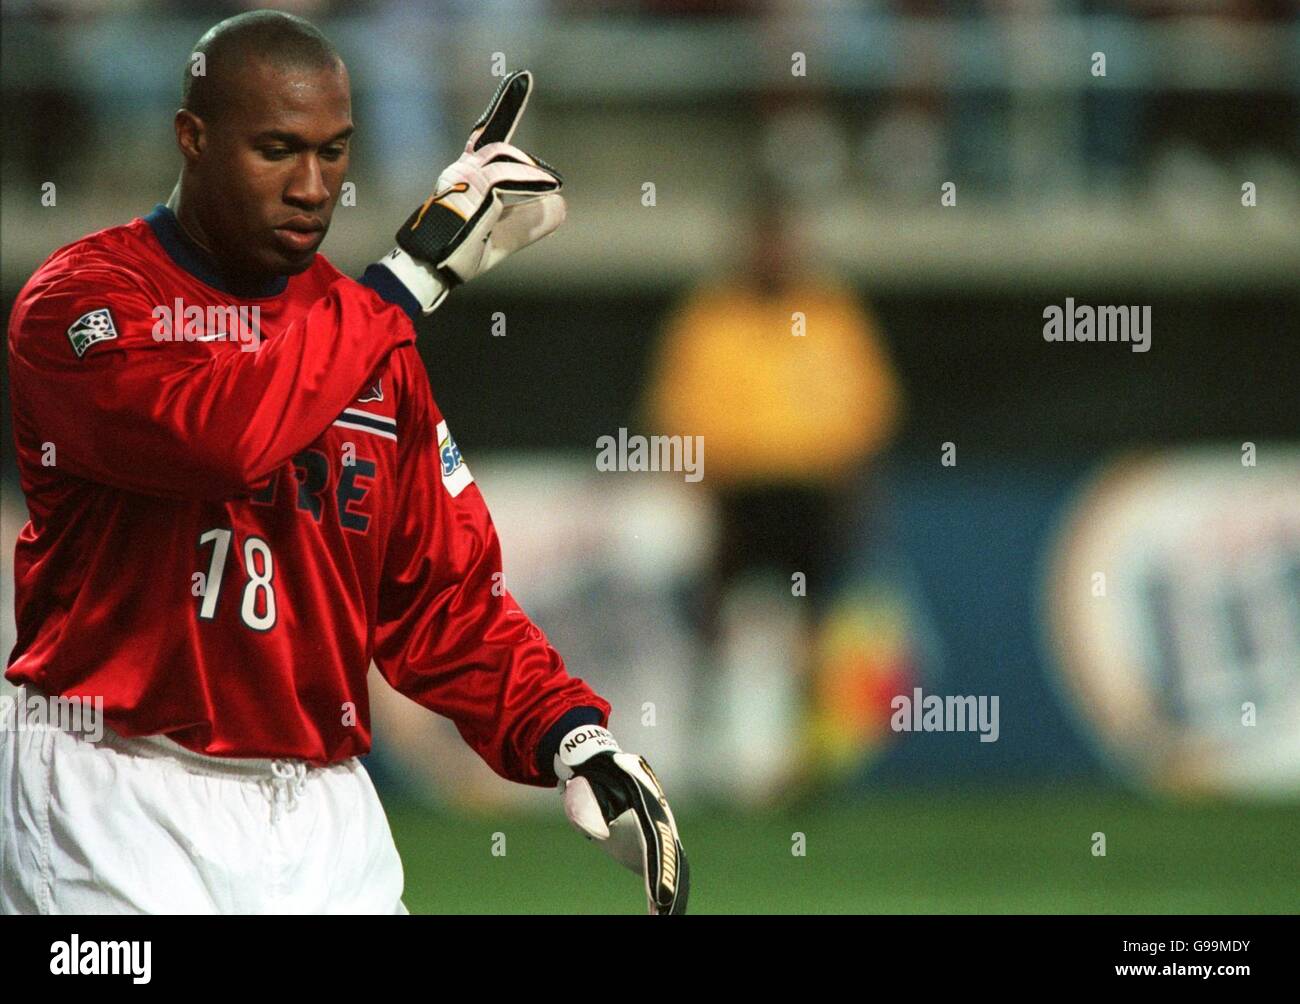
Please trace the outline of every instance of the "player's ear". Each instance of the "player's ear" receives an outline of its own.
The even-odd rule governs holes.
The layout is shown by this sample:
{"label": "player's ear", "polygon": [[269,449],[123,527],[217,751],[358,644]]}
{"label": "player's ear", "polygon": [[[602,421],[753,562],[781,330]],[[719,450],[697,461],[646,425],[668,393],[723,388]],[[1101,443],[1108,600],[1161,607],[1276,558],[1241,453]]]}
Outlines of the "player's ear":
{"label": "player's ear", "polygon": [[177,111],[174,120],[174,128],[178,146],[187,161],[194,162],[200,155],[206,143],[206,128],[203,120],[187,109],[182,108]]}

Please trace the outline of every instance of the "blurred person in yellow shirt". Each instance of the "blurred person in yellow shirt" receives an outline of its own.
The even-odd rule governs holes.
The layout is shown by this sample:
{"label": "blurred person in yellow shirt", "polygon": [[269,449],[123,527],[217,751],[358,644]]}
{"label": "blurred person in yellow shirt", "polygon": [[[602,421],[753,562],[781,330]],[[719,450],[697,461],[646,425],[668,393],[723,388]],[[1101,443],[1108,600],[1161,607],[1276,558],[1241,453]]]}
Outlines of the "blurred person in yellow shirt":
{"label": "blurred person in yellow shirt", "polygon": [[807,271],[800,266],[802,239],[779,210],[764,206],[752,222],[747,273],[706,284],[691,294],[669,320],[650,390],[651,419],[666,431],[704,435],[707,452],[707,478],[720,489],[731,491],[773,486],[831,488],[886,444],[895,427],[900,403],[898,385],[882,348],[877,324],[855,291],[828,273]]}
{"label": "blurred person in yellow shirt", "polygon": [[900,417],[900,391],[873,316],[855,290],[823,268],[810,267],[807,243],[789,207],[756,200],[750,213],[742,272],[707,282],[688,295],[668,320],[648,387],[647,414],[656,434],[703,436],[704,486],[713,492],[722,516],[718,555],[706,624],[717,637],[719,670],[714,707],[721,784],[747,801],[764,801],[826,760],[828,744],[853,745],[831,719],[853,704],[878,705],[893,681],[863,680],[861,657],[840,658],[831,609],[845,543],[840,533],[866,464],[888,444]]}

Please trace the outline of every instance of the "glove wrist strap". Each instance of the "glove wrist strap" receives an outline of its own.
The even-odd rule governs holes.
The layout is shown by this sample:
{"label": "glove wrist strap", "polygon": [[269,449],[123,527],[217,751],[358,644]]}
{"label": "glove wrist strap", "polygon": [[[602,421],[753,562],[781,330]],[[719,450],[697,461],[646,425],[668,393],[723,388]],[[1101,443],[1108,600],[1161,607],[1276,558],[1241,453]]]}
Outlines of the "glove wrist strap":
{"label": "glove wrist strap", "polygon": [[423,313],[427,315],[436,310],[450,290],[450,286],[429,266],[421,262],[397,246],[379,262],[390,271],[415,298],[420,304]]}
{"label": "glove wrist strap", "polygon": [[598,725],[583,725],[568,732],[561,740],[554,759],[555,773],[562,782],[574,776],[574,768],[600,753],[618,753],[622,750],[609,731]]}

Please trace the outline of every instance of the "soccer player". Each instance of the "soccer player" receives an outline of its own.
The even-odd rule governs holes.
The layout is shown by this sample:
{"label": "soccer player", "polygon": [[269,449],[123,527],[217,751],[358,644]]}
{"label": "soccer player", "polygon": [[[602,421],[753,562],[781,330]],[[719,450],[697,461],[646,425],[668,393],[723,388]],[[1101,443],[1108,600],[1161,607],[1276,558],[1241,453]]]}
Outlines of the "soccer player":
{"label": "soccer player", "polygon": [[575,677],[502,585],[500,546],[483,499],[435,403],[415,346],[417,319],[433,311],[451,289],[554,230],[565,218],[559,174],[509,142],[532,87],[527,72],[507,76],[460,156],[398,233],[398,247],[354,281],[318,254],[347,170],[352,123],[347,69],[327,39],[305,20],[279,12],[252,12],[221,22],[200,38],[188,63],[174,132],[184,165],[168,204],[58,250],[38,270],[19,295],[8,327],[13,426],[30,518],[16,543],[16,642],[5,676],[20,688],[20,711],[65,698],[102,706],[106,728],[91,736],[49,721],[0,730],[0,913],[403,913],[401,864],[374,788],[357,758],[371,747],[366,680],[372,659],[392,687],[455,722],[463,738],[505,779],[540,786],[563,784],[566,812],[580,830],[643,874],[651,913],[683,913],[689,884],[675,823],[656,779],[642,758],[622,752],[605,729],[610,705]]}

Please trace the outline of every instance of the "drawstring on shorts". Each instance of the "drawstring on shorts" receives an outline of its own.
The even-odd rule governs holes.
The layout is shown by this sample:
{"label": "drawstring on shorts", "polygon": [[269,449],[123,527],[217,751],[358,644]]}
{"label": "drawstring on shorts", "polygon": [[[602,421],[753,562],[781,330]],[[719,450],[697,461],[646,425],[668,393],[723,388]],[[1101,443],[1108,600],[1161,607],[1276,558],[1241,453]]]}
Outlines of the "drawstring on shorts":
{"label": "drawstring on shorts", "polygon": [[305,792],[307,767],[303,761],[276,759],[271,761],[272,776],[263,778],[260,782],[271,804],[271,820],[273,824],[280,819],[284,812],[293,812],[297,807],[299,797]]}

